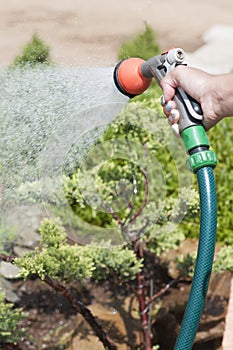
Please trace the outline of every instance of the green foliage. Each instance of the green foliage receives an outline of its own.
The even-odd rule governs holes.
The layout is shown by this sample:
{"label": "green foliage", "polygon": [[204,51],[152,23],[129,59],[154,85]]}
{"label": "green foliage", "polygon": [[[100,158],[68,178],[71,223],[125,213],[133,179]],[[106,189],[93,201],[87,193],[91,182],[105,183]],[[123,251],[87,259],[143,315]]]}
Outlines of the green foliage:
{"label": "green foliage", "polygon": [[[213,264],[213,271],[217,272],[228,271],[233,271],[233,247],[231,246],[223,246],[218,253]],[[186,276],[193,278],[196,259],[197,255],[195,251],[194,253],[185,255],[181,255],[176,258],[176,262],[177,270],[179,271],[179,275],[183,277],[188,277]]]}
{"label": "green foliage", "polygon": [[152,228],[145,236],[144,238],[147,243],[147,248],[159,255],[163,254],[169,251],[169,250],[177,248],[184,239],[187,234],[187,227],[189,227],[190,220],[197,215],[199,205],[198,200],[198,194],[194,189],[185,187],[181,189],[178,197],[172,197],[172,195],[163,202],[159,202],[162,206],[163,210],[161,211],[156,224]]}
{"label": "green foliage", "polygon": [[119,246],[111,246],[111,242],[103,242],[103,241],[98,244],[94,244],[88,247],[91,249],[89,251],[93,259],[94,265],[96,267],[93,273],[93,278],[96,280],[101,280],[106,279],[112,276],[119,277],[117,278],[126,281],[135,278],[136,274],[141,270],[142,266],[142,260],[137,260],[136,256],[132,249],[126,246],[125,247]]}
{"label": "green foliage", "polygon": [[216,152],[218,163],[215,169],[216,188],[217,192],[218,206],[218,216],[217,239],[219,241],[231,245],[233,244],[233,237],[232,233],[233,221],[233,194],[232,190],[233,176],[233,155],[232,151],[233,127],[231,118],[224,118],[221,122],[208,132],[210,142],[212,149]]}
{"label": "green foliage", "polygon": [[82,281],[87,278],[92,278],[95,280],[108,279],[111,275],[123,280],[133,279],[142,266],[142,261],[138,261],[136,256],[133,251],[126,247],[115,246],[111,246],[110,242],[101,242],[97,244],[82,246],[76,244],[71,246],[66,241],[66,234],[59,220],[44,220],[40,228],[41,240],[41,244],[40,248],[36,248],[33,252],[27,253],[21,258],[16,258],[16,264],[20,269],[20,275],[25,279],[33,275],[38,274],[42,280],[46,275],[54,279],[69,281],[76,280]]}
{"label": "green foliage", "polygon": [[0,252],[3,253],[12,253],[12,250],[15,243],[16,235],[14,228],[0,222]]}
{"label": "green foliage", "polygon": [[40,38],[37,34],[34,34],[30,42],[28,43],[23,47],[22,54],[16,57],[13,63],[13,66],[22,66],[20,67],[31,65],[29,66],[34,66],[38,64],[50,64],[51,62],[49,55],[50,53],[50,49]]}
{"label": "green foliage", "polygon": [[[132,57],[137,57],[146,60],[156,55],[160,54],[161,51],[154,32],[152,28],[146,23],[145,26],[145,30],[141,33],[137,34],[135,38],[123,44],[122,45],[118,56],[119,60],[121,60]],[[138,101],[143,101],[150,107],[155,106],[153,100],[156,100],[161,94],[161,90],[156,82],[153,80],[151,86],[142,94],[134,98],[133,100]]]}
{"label": "green foliage", "polygon": [[[134,232],[140,232],[146,242],[149,249],[159,254],[176,247],[185,236],[187,223],[198,215],[198,196],[196,191],[191,187],[193,175],[187,170],[184,160],[184,149],[180,141],[172,135],[171,131],[164,118],[158,101],[155,108],[150,108],[143,102],[138,101],[128,105],[127,107],[110,126],[102,136],[94,149],[86,158],[86,167],[79,168],[76,173],[65,177],[64,184],[64,191],[69,203],[77,215],[83,220],[93,225],[98,225],[102,227],[116,227],[116,221],[111,212],[112,208],[122,223],[122,233],[129,237]],[[148,195],[145,194],[145,181],[149,184]],[[183,218],[182,228],[177,229],[178,225]],[[143,205],[143,211],[137,215]],[[172,234],[167,234],[172,230]]]}
{"label": "green foliage", "polygon": [[176,262],[177,270],[179,271],[179,275],[182,277],[189,277],[193,278],[195,266],[196,258],[196,252],[195,252],[191,254],[189,253],[186,255],[181,255],[176,258]]}
{"label": "green foliage", "polygon": [[[79,181],[79,176],[80,172],[78,169],[77,172],[69,176],[64,176],[63,185],[63,189],[66,197],[69,203],[73,210],[82,220],[91,224],[95,226],[104,227],[109,227],[112,223],[112,216],[106,211],[108,210],[102,211],[97,211],[84,199],[83,194],[80,190]],[[89,187],[88,195],[91,196],[91,195],[95,196],[96,189],[90,186],[90,180],[92,183],[92,179],[95,169],[91,169],[94,171],[90,174],[86,175],[85,179],[85,183],[87,190]],[[99,186],[102,186],[102,181],[101,177],[98,177]],[[93,192],[90,191],[93,190]]]}
{"label": "green foliage", "polygon": [[131,57],[138,57],[146,60],[160,53],[160,49],[158,44],[156,38],[155,34],[152,28],[146,23],[145,26],[145,30],[141,33],[140,33],[133,39],[127,42],[122,45],[120,50],[119,57],[120,60]]}
{"label": "green foliage", "polygon": [[24,329],[19,329],[18,326],[19,322],[27,315],[23,313],[21,308],[13,308],[13,304],[5,302],[5,297],[4,293],[0,291],[0,345],[6,343],[10,342],[11,343],[17,343],[21,338],[24,334]]}
{"label": "green foliage", "polygon": [[163,254],[168,252],[169,250],[177,248],[180,244],[185,238],[185,237],[184,233],[180,230],[176,229],[170,235],[168,232],[161,230],[159,226],[156,225],[156,226],[149,234],[144,237],[144,239],[147,243],[147,247],[150,251],[155,253],[159,256]]}
{"label": "green foliage", "polygon": [[225,270],[233,272],[233,247],[231,246],[223,246],[217,255],[217,259],[215,261],[213,267],[215,269],[213,270],[217,272]]}

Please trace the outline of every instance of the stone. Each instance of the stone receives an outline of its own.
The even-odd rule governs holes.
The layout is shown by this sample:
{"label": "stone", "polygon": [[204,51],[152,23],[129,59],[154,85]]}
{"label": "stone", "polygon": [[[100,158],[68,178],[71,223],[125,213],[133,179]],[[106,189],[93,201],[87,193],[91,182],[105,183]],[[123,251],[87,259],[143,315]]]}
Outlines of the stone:
{"label": "stone", "polygon": [[5,293],[5,297],[7,301],[12,303],[16,303],[20,301],[20,299],[16,293],[14,292],[14,288],[12,283],[11,283],[5,279],[1,277],[0,278],[0,291],[3,291]]}
{"label": "stone", "polygon": [[14,255],[18,256],[16,257],[21,257],[26,253],[31,251],[31,249],[19,246],[15,246],[13,249]]}
{"label": "stone", "polygon": [[233,334],[232,330],[233,318],[233,274],[231,274],[231,286],[230,295],[227,312],[225,326],[222,345],[222,350],[232,350],[233,346]]}
{"label": "stone", "polygon": [[0,276],[1,276],[7,279],[15,279],[19,278],[19,268],[16,266],[6,262],[2,261],[0,263]]}
{"label": "stone", "polygon": [[5,219],[6,223],[14,227],[16,231],[17,235],[17,245],[22,247],[33,248],[38,245],[40,239],[40,235],[38,234],[38,230],[41,224],[41,221],[48,215],[43,207],[37,204],[31,205],[26,204],[22,204],[11,208],[9,212],[5,214]]}

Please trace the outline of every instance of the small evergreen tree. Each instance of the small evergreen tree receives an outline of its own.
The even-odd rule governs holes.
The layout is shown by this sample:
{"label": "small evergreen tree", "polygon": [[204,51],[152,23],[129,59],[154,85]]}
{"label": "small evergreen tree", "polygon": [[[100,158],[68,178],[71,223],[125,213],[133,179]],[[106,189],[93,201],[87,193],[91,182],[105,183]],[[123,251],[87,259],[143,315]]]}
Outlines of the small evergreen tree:
{"label": "small evergreen tree", "polygon": [[122,45],[120,50],[119,57],[120,60],[131,57],[138,57],[146,60],[160,53],[160,49],[158,44],[156,38],[155,34],[152,28],[146,23],[145,26],[145,30],[141,33],[140,33],[133,39],[123,44]]}
{"label": "small evergreen tree", "polygon": [[23,329],[19,329],[18,326],[19,321],[23,319],[26,315],[27,314],[23,313],[21,308],[17,308],[13,309],[13,304],[5,302],[5,297],[4,293],[0,290],[0,347],[6,343],[17,343],[21,338],[24,334],[24,330]]}
{"label": "small evergreen tree", "polygon": [[[146,60],[152,57],[161,53],[161,51],[154,32],[152,28],[145,22],[145,30],[141,33],[137,34],[133,39],[127,42],[122,44],[121,48],[120,48],[118,57],[120,61],[121,60],[132,57],[137,57]],[[155,103],[152,101],[157,98],[161,95],[161,90],[157,83],[153,80],[151,85],[143,94],[136,97],[132,100],[144,101],[149,105],[155,107]]]}
{"label": "small evergreen tree", "polygon": [[83,281],[88,278],[92,278],[97,281],[100,280],[106,280],[112,276],[122,281],[133,279],[142,266],[142,261],[138,260],[133,251],[126,246],[123,248],[120,246],[111,246],[110,242],[100,242],[100,244],[93,244],[85,246],[81,246],[77,244],[73,245],[69,245],[66,241],[66,233],[59,220],[44,220],[40,228],[41,240],[41,247],[36,249],[32,252],[27,253],[21,258],[15,260],[17,266],[20,267],[20,275],[25,279],[37,274],[43,280],[47,276],[56,280],[65,281],[71,281],[76,280]]}
{"label": "small evergreen tree", "polygon": [[49,46],[44,43],[37,34],[34,34],[30,42],[28,43],[23,47],[22,54],[16,57],[13,63],[13,66],[21,66],[21,67],[29,65],[34,66],[38,64],[50,64],[51,62],[49,55],[50,54],[50,50]]}

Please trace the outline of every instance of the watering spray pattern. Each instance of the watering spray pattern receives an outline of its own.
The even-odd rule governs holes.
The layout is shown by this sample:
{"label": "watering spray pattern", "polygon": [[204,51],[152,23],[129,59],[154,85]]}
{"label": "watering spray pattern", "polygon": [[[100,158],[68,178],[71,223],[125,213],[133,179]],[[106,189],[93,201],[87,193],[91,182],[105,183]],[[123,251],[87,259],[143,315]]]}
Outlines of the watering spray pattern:
{"label": "watering spray pattern", "polygon": [[24,202],[35,203],[50,202],[52,197],[59,201],[60,205],[67,203],[62,188],[62,178],[65,171],[70,172],[82,157],[87,148],[91,147],[123,107],[128,100],[125,96],[119,93],[112,81],[112,68],[72,68],[48,67],[42,65],[35,68],[27,67],[23,69],[18,67],[8,71],[2,70],[0,74],[0,112],[1,132],[0,143],[1,153],[0,157],[1,171],[1,223],[7,220],[8,213],[16,211],[18,205],[24,206]]}
{"label": "watering spray pattern", "polygon": [[[37,204],[43,208],[52,203],[61,208],[72,225],[73,211],[68,203],[63,190],[64,173],[72,174],[78,166],[81,171],[79,178],[79,185],[81,193],[86,203],[96,210],[105,211],[113,210],[117,211],[128,204],[123,196],[118,195],[114,202],[104,202],[103,198],[91,175],[90,163],[98,171],[102,165],[114,157],[124,159],[142,170],[146,168],[149,185],[149,197],[152,190],[158,194],[153,200],[155,204],[154,209],[148,205],[143,208],[143,213],[139,216],[137,225],[129,232],[127,225],[123,228],[128,231],[123,237],[117,228],[102,228],[104,236],[111,240],[118,235],[118,245],[129,239],[133,239],[138,227],[142,228],[147,217],[154,217],[150,221],[150,227],[154,227],[163,209],[162,199],[166,204],[166,180],[163,170],[163,165],[150,151],[145,158],[145,150],[142,144],[123,139],[112,139],[92,147],[95,142],[128,101],[128,97],[119,92],[112,79],[113,68],[77,68],[42,67],[17,69],[7,72],[3,71],[0,75],[0,83],[1,133],[0,146],[2,150],[0,157],[1,165],[2,186],[0,220],[5,220],[11,224],[12,218],[20,216],[24,205]],[[125,122],[133,127],[149,132],[156,138],[159,133],[162,140],[159,146],[165,153],[169,153],[175,162],[178,192],[178,202],[183,197],[182,189],[191,186],[191,176],[182,161],[175,161],[183,158],[183,151],[181,146],[173,139],[169,137],[169,127],[161,120],[154,122],[156,114],[152,109],[149,115],[142,120],[129,117]],[[172,232],[184,216],[187,204],[176,204],[172,207],[182,207],[178,215],[176,209],[175,218],[163,225],[163,232]],[[123,179],[119,183],[119,192],[124,185],[129,196],[133,196],[134,186]],[[87,224],[84,228],[89,231],[90,240],[96,230],[92,226]],[[23,225],[20,220],[17,224],[19,231],[23,232]],[[151,180],[156,171],[156,182]]]}
{"label": "watering spray pattern", "polygon": [[[197,330],[204,305],[205,297],[207,292],[213,261],[216,236],[216,225],[217,219],[216,214],[217,210],[216,205],[216,194],[213,170],[217,162],[215,153],[209,149],[209,143],[202,125],[202,111],[200,105],[189,96],[180,88],[178,88],[175,95],[174,100],[180,113],[179,130],[187,152],[189,154],[188,165],[191,171],[197,174],[200,195],[201,209],[201,214],[200,235],[198,253],[193,281],[189,299],[183,319],[180,332],[175,345],[175,350],[191,350]],[[114,73],[114,78],[116,85],[121,92],[127,96],[132,97],[141,93],[147,89],[153,77],[159,83],[166,74],[180,64],[184,64],[185,54],[182,49],[177,48],[165,52],[146,61],[143,61],[139,59],[131,58],[121,61],[116,67]]]}

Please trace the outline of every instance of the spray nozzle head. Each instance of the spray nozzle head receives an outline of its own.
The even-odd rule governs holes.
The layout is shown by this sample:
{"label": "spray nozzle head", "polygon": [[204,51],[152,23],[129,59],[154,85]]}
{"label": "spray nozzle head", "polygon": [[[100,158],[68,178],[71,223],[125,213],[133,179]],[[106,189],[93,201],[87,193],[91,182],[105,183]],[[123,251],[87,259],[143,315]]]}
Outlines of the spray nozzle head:
{"label": "spray nozzle head", "polygon": [[119,62],[116,66],[114,72],[114,80],[116,85],[120,92],[126,95],[131,98],[144,92],[148,88],[150,84],[152,79],[144,76],[141,72],[141,66],[145,61],[139,58],[129,58]]}

